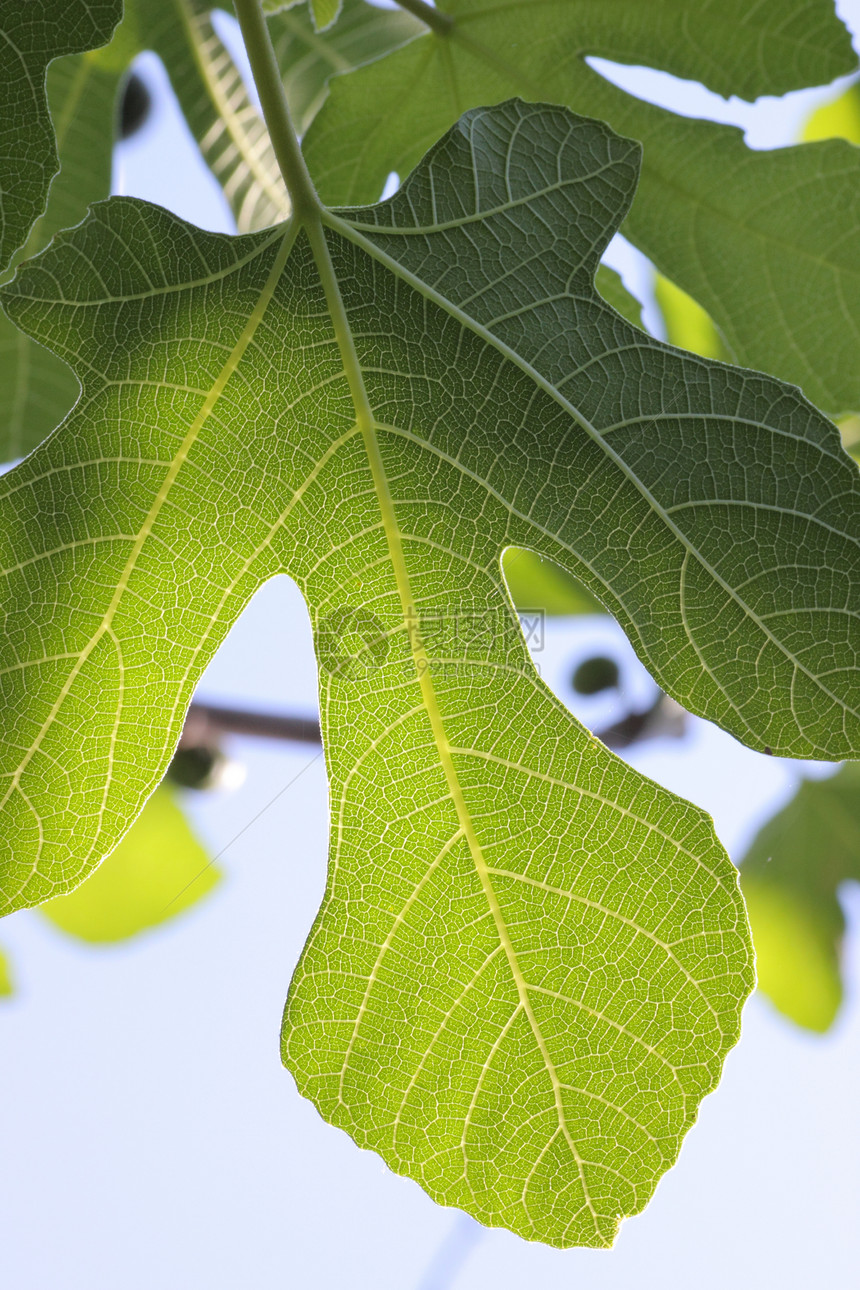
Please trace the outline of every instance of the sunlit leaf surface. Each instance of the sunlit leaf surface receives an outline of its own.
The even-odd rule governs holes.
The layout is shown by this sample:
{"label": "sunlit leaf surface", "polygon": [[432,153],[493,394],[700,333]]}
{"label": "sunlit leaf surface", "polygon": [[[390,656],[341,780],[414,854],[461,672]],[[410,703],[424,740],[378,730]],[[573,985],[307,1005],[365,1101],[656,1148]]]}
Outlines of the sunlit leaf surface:
{"label": "sunlit leaf surface", "polygon": [[593,290],[597,261],[635,190],[639,150],[601,125],[558,110],[513,104],[466,116],[389,204],[324,218],[338,301],[332,318],[305,234],[295,225],[237,239],[199,232],[156,207],[114,198],[20,273],[4,300],[16,322],[76,365],[85,392],[68,424],[2,482],[6,558],[4,887],[11,909],[72,887],[110,850],[167,766],[197,676],[259,583],[286,569],[305,592],[315,628],[332,805],[332,865],[327,896],[293,984],[284,1028],[284,1059],[323,1113],[446,1202],[555,1244],[608,1244],[622,1215],[640,1210],[671,1161],[738,1032],[739,1008],[751,983],[748,936],[735,876],[705,817],[615,759],[556,702],[534,672],[502,578],[501,554],[525,546],[564,565],[616,614],[662,685],[757,746],[820,756],[860,744],[854,681],[857,474],[831,425],[790,389],[769,378],[677,354],[619,317]]}

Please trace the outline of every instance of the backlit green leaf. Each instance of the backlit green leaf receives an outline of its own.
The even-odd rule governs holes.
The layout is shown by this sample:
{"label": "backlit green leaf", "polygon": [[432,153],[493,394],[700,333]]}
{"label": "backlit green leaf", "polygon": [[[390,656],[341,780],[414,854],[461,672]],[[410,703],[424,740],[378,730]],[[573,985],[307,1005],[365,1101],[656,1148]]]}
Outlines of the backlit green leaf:
{"label": "backlit green leaf", "polygon": [[564,565],[615,614],[665,690],[755,745],[794,755],[838,756],[860,747],[856,692],[859,478],[833,427],[794,390],[768,377],[677,353],[619,317],[593,289],[598,261],[635,191],[640,152],[605,126],[556,109],[512,103],[466,115],[389,203],[322,218],[236,239],[204,233],[147,204],[114,198],[23,269],[2,297],[15,322],[76,364],[85,393],[65,427],[0,482],[5,581],[3,883],[11,909],[72,887],[110,850],[165,770],[197,677],[258,585],[286,570],[305,593],[314,627],[332,811],[332,863],[325,900],[293,983],[284,1028],[284,1060],[323,1113],[445,1202],[557,1245],[611,1243],[621,1215],[641,1210],[718,1075],[752,979],[746,923],[734,873],[705,816],[619,762],[568,714],[537,677],[507,594],[500,561],[508,547],[527,547]]}
{"label": "backlit green leaf", "polygon": [[314,25],[317,31],[324,31],[332,25],[340,14],[343,0],[309,0],[313,17]]}
{"label": "backlit green leaf", "polygon": [[827,1031],[836,1016],[842,997],[840,952],[845,923],[838,896],[841,885],[849,880],[860,881],[860,764],[847,764],[833,778],[804,781],[790,803],[760,830],[741,864],[741,882],[748,907],[756,951],[759,987],[780,1011],[801,1026],[817,1031]]}
{"label": "backlit green leaf", "polygon": [[158,788],[119,845],[84,885],[41,906],[40,912],[65,933],[91,943],[108,943],[123,940],[163,923],[197,903],[217,885],[221,875],[191,829],[174,791],[164,784]]}
{"label": "backlit green leaf", "polygon": [[306,150],[310,168],[325,200],[345,204],[374,200],[391,170],[404,177],[428,148],[465,108],[496,102],[514,93],[531,100],[551,100],[604,121],[645,145],[641,184],[623,231],[668,278],[696,299],[718,324],[739,364],[765,369],[802,386],[812,400],[833,413],[860,408],[860,232],[856,196],[860,183],[860,156],[838,141],[760,153],[747,148],[739,130],[709,122],[682,118],[627,95],[585,64],[585,55],[644,64],[700,79],[720,93],[753,97],[820,82],[857,65],[846,34],[829,3],[758,4],[644,3],[639,0],[610,5],[553,0],[536,5],[530,0],[441,0],[439,7],[455,19],[448,33],[428,32],[371,68],[334,80],[327,103],[309,131]]}

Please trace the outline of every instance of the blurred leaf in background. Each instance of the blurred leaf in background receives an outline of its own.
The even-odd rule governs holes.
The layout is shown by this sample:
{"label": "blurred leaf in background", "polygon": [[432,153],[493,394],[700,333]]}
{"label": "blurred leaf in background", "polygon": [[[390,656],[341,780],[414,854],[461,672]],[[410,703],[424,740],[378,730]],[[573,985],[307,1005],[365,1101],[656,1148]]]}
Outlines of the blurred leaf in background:
{"label": "blurred leaf in background", "polygon": [[[855,81],[839,97],[818,107],[810,116],[803,128],[801,136],[803,142],[812,142],[834,138],[839,138],[860,146],[860,82]],[[840,419],[838,423],[846,449],[860,461],[860,416],[854,415]]]}
{"label": "blurred leaf in background", "polygon": [[503,559],[503,572],[512,599],[519,611],[542,610],[548,615],[605,614],[605,608],[579,581],[559,565],[529,549],[511,547],[505,553]]}
{"label": "blurred leaf in background", "polygon": [[198,902],[216,886],[222,876],[191,829],[175,790],[164,784],[158,788],[125,838],[81,888],[41,905],[40,912],[65,933],[91,943],[108,943],[123,940],[171,919]]}
{"label": "blurred leaf in background", "polygon": [[12,977],[10,964],[6,955],[0,949],[0,998],[8,997],[14,994],[14,983]]}
{"label": "blurred leaf in background", "polygon": [[670,344],[705,357],[730,362],[731,358],[724,341],[712,319],[694,299],[664,276],[656,273],[654,283],[655,301],[663,320],[666,337]]}
{"label": "blurred leaf in background", "polygon": [[741,864],[741,880],[756,947],[759,987],[781,1013],[800,1025],[817,1032],[827,1031],[837,1015],[843,992],[840,964],[840,949],[845,923],[838,896],[841,883],[860,879],[860,763],[847,763],[835,776],[822,780],[805,780],[792,800],[760,830]]}
{"label": "blurred leaf in background", "polygon": [[813,142],[835,138],[844,139],[854,144],[860,144],[860,82],[855,81],[838,98],[823,104],[814,110],[806,122],[801,133],[801,142]]}

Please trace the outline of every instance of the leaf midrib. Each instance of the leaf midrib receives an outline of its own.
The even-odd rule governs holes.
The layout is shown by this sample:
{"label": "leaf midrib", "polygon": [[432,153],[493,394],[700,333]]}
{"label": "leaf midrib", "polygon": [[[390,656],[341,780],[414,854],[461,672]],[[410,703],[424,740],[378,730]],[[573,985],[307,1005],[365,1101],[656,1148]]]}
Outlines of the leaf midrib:
{"label": "leaf midrib", "polygon": [[327,211],[318,208],[303,221],[324,290],[334,330],[369,463],[418,684],[447,788],[501,942],[519,999],[518,1009],[525,1013],[551,1083],[558,1122],[576,1165],[586,1205],[592,1216],[598,1239],[604,1241],[584,1171],[584,1162],[568,1127],[562,1097],[563,1086],[533,1009],[526,983],[462,788],[431,673],[430,662],[421,639],[410,576],[403,549],[402,535],[377,434],[383,427],[372,410],[355,341],[326,238]]}

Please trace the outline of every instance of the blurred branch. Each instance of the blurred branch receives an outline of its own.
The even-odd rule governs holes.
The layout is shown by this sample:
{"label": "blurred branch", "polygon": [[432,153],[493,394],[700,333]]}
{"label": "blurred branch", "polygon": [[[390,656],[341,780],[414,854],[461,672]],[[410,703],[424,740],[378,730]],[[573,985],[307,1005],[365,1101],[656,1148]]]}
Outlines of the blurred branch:
{"label": "blurred branch", "polygon": [[269,713],[210,704],[195,701],[190,705],[179,746],[191,747],[210,744],[221,735],[229,733],[289,742],[321,744],[320,726],[316,718],[287,714]]}
{"label": "blurred branch", "polygon": [[680,738],[685,734],[687,713],[678,703],[660,691],[652,704],[643,710],[629,712],[619,720],[594,734],[608,747],[617,751],[656,737]]}
{"label": "blurred branch", "polygon": [[[316,718],[287,713],[270,713],[193,701],[189,709],[179,747],[183,749],[214,745],[222,734],[236,734],[279,741],[320,745],[321,739],[320,727]],[[685,733],[686,712],[674,701],[660,691],[654,702],[644,710],[627,712],[622,718],[595,734],[608,747],[618,750],[655,737],[680,737]]]}

